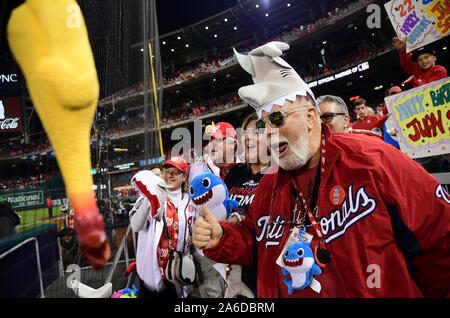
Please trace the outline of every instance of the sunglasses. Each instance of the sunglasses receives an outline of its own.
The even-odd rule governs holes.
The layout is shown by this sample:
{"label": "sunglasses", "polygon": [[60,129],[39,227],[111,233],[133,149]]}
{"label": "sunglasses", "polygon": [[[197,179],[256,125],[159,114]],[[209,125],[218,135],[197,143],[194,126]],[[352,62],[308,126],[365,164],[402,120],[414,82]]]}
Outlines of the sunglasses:
{"label": "sunglasses", "polygon": [[320,118],[323,122],[328,123],[332,122],[335,116],[342,115],[348,115],[345,113],[336,113],[328,112],[330,113],[325,113],[320,116]]}
{"label": "sunglasses", "polygon": [[282,109],[281,110],[273,112],[263,119],[259,119],[255,124],[255,128],[256,128],[258,134],[262,134],[265,130],[266,122],[268,122],[271,127],[276,128],[281,127],[284,123],[284,119],[289,115],[295,112],[297,112],[302,110],[304,109],[298,109],[290,111],[286,111]]}

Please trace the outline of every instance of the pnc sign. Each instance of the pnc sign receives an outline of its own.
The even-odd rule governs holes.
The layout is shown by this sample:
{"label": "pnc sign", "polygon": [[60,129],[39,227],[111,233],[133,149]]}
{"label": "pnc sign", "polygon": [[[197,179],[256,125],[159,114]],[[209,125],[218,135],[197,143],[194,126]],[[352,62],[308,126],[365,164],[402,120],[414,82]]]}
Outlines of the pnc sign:
{"label": "pnc sign", "polygon": [[3,83],[17,83],[19,81],[19,77],[18,74],[0,74],[0,82]]}

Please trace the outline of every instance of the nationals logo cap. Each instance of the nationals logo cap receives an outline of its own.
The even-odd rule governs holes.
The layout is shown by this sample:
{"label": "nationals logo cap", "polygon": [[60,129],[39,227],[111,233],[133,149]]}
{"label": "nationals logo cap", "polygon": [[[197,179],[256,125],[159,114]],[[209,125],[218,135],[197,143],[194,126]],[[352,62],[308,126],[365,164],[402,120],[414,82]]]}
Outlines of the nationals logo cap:
{"label": "nationals logo cap", "polygon": [[182,172],[186,174],[188,174],[189,170],[189,166],[185,159],[181,157],[172,157],[162,165],[162,168],[166,167],[170,165],[173,166]]}
{"label": "nationals logo cap", "polygon": [[205,135],[212,137],[210,138],[225,139],[227,138],[236,141],[237,139],[237,135],[235,130],[233,126],[230,124],[226,122],[218,122],[216,125],[213,121],[211,124],[206,126],[205,129]]}

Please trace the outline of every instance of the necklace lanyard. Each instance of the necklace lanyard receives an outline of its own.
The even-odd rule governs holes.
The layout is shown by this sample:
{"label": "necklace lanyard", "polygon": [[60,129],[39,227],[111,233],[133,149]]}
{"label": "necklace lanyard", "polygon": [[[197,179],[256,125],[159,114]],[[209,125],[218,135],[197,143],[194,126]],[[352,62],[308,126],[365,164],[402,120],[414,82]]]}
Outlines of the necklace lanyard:
{"label": "necklace lanyard", "polygon": [[322,132],[321,149],[321,155],[319,161],[319,166],[317,167],[317,171],[314,182],[314,186],[312,195],[311,202],[308,202],[303,191],[299,187],[293,177],[291,177],[291,185],[294,191],[294,197],[297,203],[302,206],[307,215],[309,220],[313,227],[320,242],[320,247],[325,250],[324,238],[319,226],[311,209],[311,205],[315,207],[318,197],[318,193],[320,182],[323,177],[325,170],[325,156],[324,158],[325,150],[325,136]]}
{"label": "necklace lanyard", "polygon": [[[315,179],[314,186],[313,194],[310,202],[315,204],[318,196],[318,189],[320,184],[320,180],[322,179],[325,172],[325,156],[324,158],[325,150],[325,135],[326,134],[322,133],[321,146],[321,152],[320,161],[319,166],[320,164],[320,171],[318,167]],[[300,205],[301,206],[306,207],[306,211],[310,210],[307,205],[306,199],[304,199],[304,196],[293,179],[291,177],[291,183],[294,188],[294,193],[295,192],[302,196],[302,203],[297,200],[297,196],[294,194],[295,198]],[[273,214],[272,212],[273,202],[278,193],[278,182],[277,182],[271,196],[271,199],[269,208],[269,212],[270,218],[269,223],[272,223],[272,218]],[[287,223],[294,223],[292,222],[284,222]],[[313,218],[315,217],[310,213]],[[319,236],[323,238],[323,235]]]}

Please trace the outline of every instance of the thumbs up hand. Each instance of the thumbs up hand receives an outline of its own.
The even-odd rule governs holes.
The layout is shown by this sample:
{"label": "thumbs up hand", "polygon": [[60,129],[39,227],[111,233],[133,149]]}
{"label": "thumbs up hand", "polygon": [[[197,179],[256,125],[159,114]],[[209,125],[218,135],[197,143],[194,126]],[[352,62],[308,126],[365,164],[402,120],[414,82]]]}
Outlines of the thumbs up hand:
{"label": "thumbs up hand", "polygon": [[222,228],[218,221],[206,207],[207,206],[203,205],[199,214],[201,217],[197,219],[194,225],[193,230],[193,242],[196,247],[200,249],[209,249],[215,247],[221,239],[223,232]]}

